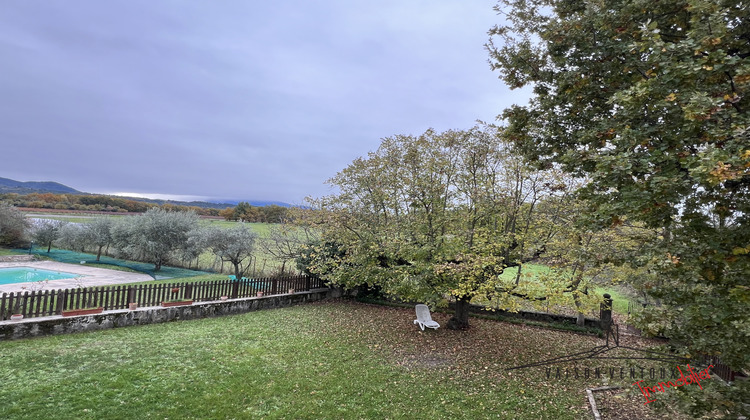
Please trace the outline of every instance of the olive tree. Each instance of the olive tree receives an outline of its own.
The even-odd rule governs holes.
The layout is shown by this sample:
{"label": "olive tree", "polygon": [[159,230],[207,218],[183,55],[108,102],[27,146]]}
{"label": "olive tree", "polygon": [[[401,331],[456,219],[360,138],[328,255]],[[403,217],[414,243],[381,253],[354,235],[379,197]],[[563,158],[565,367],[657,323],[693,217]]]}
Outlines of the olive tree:
{"label": "olive tree", "polygon": [[51,247],[54,241],[58,239],[62,227],[66,225],[67,223],[63,221],[46,219],[39,219],[41,220],[36,220],[32,227],[32,236],[36,242],[43,246],[47,246],[47,253],[51,252]]}
{"label": "olive tree", "polygon": [[60,228],[58,237],[55,243],[57,247],[83,252],[88,242],[87,231],[87,226],[79,223],[68,223]]}
{"label": "olive tree", "polygon": [[125,257],[154,264],[154,271],[158,271],[165,262],[169,261],[172,254],[185,248],[188,244],[189,232],[197,226],[198,216],[193,212],[173,212],[158,208],[152,208],[140,215],[125,217],[112,226],[112,241],[118,253]]}
{"label": "olive tree", "polygon": [[238,280],[245,275],[249,267],[254,252],[257,235],[249,226],[243,223],[238,224],[229,228],[209,227],[193,231],[191,235],[194,242],[202,244],[202,247],[209,249],[218,257],[225,262],[231,263],[234,269],[234,274]]}
{"label": "olive tree", "polygon": [[5,203],[0,203],[0,245],[7,246],[16,246],[21,244],[26,239],[26,235],[30,224],[21,211]]}
{"label": "olive tree", "polygon": [[97,251],[96,261],[99,261],[103,250],[111,244],[112,238],[113,220],[109,217],[104,216],[96,218],[86,225],[87,239],[88,243],[96,247]]}

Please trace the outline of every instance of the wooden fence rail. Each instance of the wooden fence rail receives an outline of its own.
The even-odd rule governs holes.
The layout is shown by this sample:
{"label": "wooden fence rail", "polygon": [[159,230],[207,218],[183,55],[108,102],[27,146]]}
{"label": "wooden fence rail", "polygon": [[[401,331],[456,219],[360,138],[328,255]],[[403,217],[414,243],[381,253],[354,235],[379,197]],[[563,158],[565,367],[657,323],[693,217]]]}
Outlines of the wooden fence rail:
{"label": "wooden fence rail", "polygon": [[273,295],[289,293],[291,291],[308,291],[312,289],[326,287],[321,280],[305,276],[235,280],[231,279],[204,282],[170,283],[122,286],[109,286],[10,293],[3,293],[0,297],[0,321],[11,319],[12,314],[21,314],[24,318],[60,315],[65,311],[93,308],[100,308],[104,310],[127,309],[130,303],[136,303],[139,307],[158,306],[164,302],[185,300],[200,301],[218,300],[224,296],[231,298],[246,298],[261,295]]}

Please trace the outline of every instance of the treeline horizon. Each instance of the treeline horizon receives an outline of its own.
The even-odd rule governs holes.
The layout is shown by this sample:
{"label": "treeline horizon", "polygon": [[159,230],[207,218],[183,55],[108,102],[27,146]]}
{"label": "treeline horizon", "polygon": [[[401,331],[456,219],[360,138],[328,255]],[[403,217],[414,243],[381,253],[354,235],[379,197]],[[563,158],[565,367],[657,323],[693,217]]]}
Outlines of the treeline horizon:
{"label": "treeline horizon", "polygon": [[196,205],[186,205],[169,202],[150,201],[104,195],[86,195],[46,193],[31,193],[27,194],[11,193],[1,193],[0,202],[14,207],[35,209],[85,211],[113,213],[143,213],[152,208],[160,208],[170,211],[191,211],[200,216],[215,217],[221,217],[229,221],[237,221],[267,223],[277,223],[287,216],[287,208],[274,204],[266,206],[254,206],[246,202],[240,202],[235,207],[229,206],[223,209],[219,208],[203,207]]}

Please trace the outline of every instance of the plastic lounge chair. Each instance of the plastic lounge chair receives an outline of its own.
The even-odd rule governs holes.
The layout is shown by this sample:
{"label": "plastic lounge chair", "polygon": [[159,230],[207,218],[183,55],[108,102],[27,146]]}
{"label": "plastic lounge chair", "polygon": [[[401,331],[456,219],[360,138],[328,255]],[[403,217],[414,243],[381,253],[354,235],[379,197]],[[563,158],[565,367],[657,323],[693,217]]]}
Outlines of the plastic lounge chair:
{"label": "plastic lounge chair", "polygon": [[414,324],[418,324],[423,331],[426,327],[436,329],[441,326],[435,321],[431,317],[430,311],[427,305],[419,304],[415,306],[416,311],[417,319],[413,321]]}
{"label": "plastic lounge chair", "polygon": [[234,281],[236,281],[236,276],[234,275],[230,275],[228,276],[229,280]]}

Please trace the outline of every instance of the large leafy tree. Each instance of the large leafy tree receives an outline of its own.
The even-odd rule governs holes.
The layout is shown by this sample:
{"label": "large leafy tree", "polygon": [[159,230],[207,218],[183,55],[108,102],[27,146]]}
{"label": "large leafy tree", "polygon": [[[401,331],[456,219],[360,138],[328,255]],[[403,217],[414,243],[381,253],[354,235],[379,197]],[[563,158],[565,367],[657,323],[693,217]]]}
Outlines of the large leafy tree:
{"label": "large leafy tree", "polygon": [[745,0],[689,0],[667,1],[623,0],[605,1],[502,0],[496,8],[505,21],[491,30],[492,40],[488,45],[491,63],[510,87],[532,87],[534,94],[529,104],[506,109],[507,133],[524,155],[543,166],[558,162],[569,172],[591,178],[581,195],[590,205],[590,222],[606,227],[629,220],[660,231],[660,236],[648,244],[651,252],[639,258],[655,276],[647,276],[641,287],[665,304],[661,317],[668,335],[695,350],[717,355],[736,369],[750,366],[750,227],[750,132],[747,94],[750,87],[750,6]]}
{"label": "large leafy tree", "polygon": [[[498,307],[510,307],[516,302],[510,296],[528,297],[530,293],[527,282],[506,282],[499,278],[506,266],[515,266],[537,255],[543,248],[543,241],[533,238],[544,229],[532,229],[539,202],[552,199],[561,189],[553,171],[532,171],[511,153],[495,127],[477,127],[467,131],[448,131],[441,133],[430,130],[419,136],[396,136],[384,139],[378,150],[354,161],[330,181],[341,193],[320,199],[322,239],[317,250],[306,253],[307,268],[335,283],[353,286],[365,282],[401,299],[425,301],[436,304],[446,303],[446,298],[455,301],[456,311],[448,326],[452,328],[468,328],[468,305],[476,297],[492,300]],[[564,290],[570,285],[559,284]]]}

